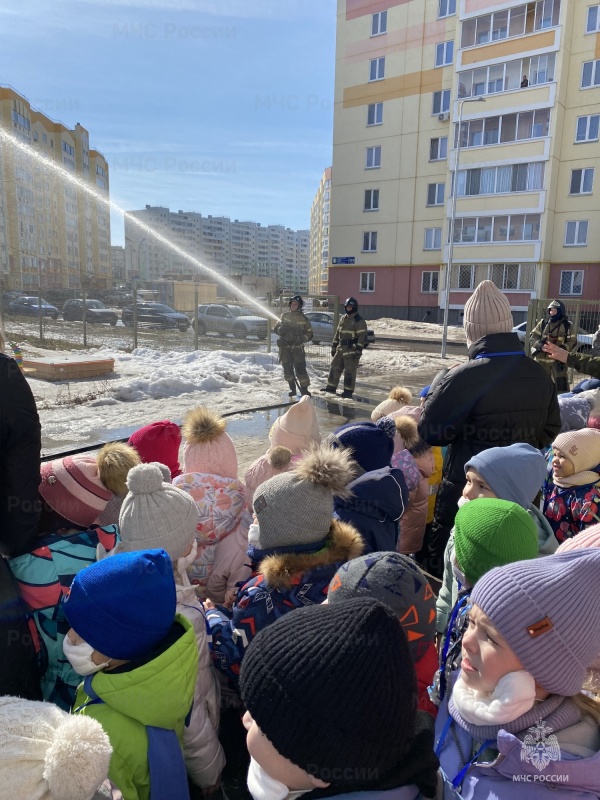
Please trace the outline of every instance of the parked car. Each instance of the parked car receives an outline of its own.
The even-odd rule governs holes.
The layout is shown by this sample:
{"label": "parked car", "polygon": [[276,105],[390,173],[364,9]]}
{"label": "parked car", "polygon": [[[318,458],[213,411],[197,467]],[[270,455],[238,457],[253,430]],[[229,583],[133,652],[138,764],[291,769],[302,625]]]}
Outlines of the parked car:
{"label": "parked car", "polygon": [[15,290],[13,291],[8,291],[2,294],[2,307],[3,311],[7,311],[11,303],[20,297],[25,296],[22,291]]}
{"label": "parked car", "polygon": [[[593,335],[588,333],[580,328],[577,335],[578,351],[583,352],[591,350]],[[512,332],[517,334],[518,337],[523,344],[525,343],[527,320],[512,328]]]}
{"label": "parked car", "polygon": [[[117,324],[118,316],[114,310],[108,308],[99,300],[88,299],[85,301],[86,311],[86,321],[89,323],[108,323],[114,326]],[[83,321],[84,311],[84,303],[83,299],[72,299],[66,301],[63,307],[63,317],[65,321]]]}
{"label": "parked car", "polygon": [[[170,307],[163,304],[151,302],[141,302],[137,304],[137,317],[138,325],[151,325],[164,328],[177,328],[182,332],[186,332],[190,325],[190,321],[187,315],[175,311]],[[129,327],[133,326],[133,306],[128,306],[123,309],[121,318],[124,324]]]}
{"label": "parked car", "polygon": [[[334,314],[330,312],[313,311],[305,312],[305,316],[310,320],[313,331],[313,343],[318,344],[322,342],[329,344],[333,342],[334,334]],[[375,342],[375,332],[371,329],[367,329],[366,347]]]}
{"label": "parked car", "polygon": [[198,306],[198,334],[205,334],[211,332],[217,332],[223,335],[232,334],[238,337],[256,336],[260,339],[266,339],[268,330],[267,319],[254,314],[248,309],[238,306],[226,304],[207,304]]}
{"label": "parked car", "polygon": [[9,314],[25,316],[48,316],[55,320],[58,318],[59,313],[58,308],[49,304],[42,298],[40,306],[40,298],[33,296],[23,296],[17,298],[9,304],[8,309]]}

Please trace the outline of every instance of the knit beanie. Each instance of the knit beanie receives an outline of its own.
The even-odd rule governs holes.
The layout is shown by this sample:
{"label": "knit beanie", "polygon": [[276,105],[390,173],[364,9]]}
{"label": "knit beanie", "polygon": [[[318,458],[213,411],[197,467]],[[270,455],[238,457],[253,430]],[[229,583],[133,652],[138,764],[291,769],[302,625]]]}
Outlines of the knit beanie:
{"label": "knit beanie", "polygon": [[273,477],[288,471],[292,468],[292,452],[286,447],[278,445],[270,448],[268,452],[252,463],[244,477],[244,482],[246,490],[246,499],[248,507],[252,508],[253,497],[256,490],[261,484]]}
{"label": "knit beanie", "polygon": [[396,432],[396,427],[393,420],[388,417],[383,417],[375,423],[366,421],[346,424],[337,429],[328,439],[334,447],[344,447],[350,449],[354,460],[364,472],[370,472],[385,467],[389,467],[394,450],[394,439]]}
{"label": "knit beanie", "polygon": [[489,448],[474,456],[465,465],[465,474],[470,468],[479,473],[499,499],[516,503],[525,509],[529,508],[542,486],[547,475],[547,463],[541,452],[529,444],[519,443],[508,446]]}
{"label": "knit beanie", "polygon": [[64,613],[70,625],[79,636],[100,653],[112,659],[132,660],[146,655],[165,638],[174,620],[176,611],[176,592],[171,559],[164,550],[157,549],[130,553],[120,553],[92,564],[77,573],[71,585],[70,592],[63,602]]}
{"label": "knit beanie", "polygon": [[454,539],[456,558],[458,565],[472,586],[486,573],[492,568],[516,561],[535,558],[538,554],[537,527],[531,516],[520,505],[500,499],[482,498],[464,504],[456,515],[454,529]]}
{"label": "knit beanie", "polygon": [[557,397],[559,405],[561,424],[561,428],[560,433],[576,430],[580,430],[587,426],[592,406],[592,401],[581,395],[562,394]]}
{"label": "knit beanie", "polygon": [[159,462],[164,464],[169,468],[172,480],[182,473],[179,462],[179,450],[182,438],[179,426],[167,419],[149,424],[132,434],[128,442],[138,452],[143,463]]}
{"label": "knit beanie", "polygon": [[552,444],[553,448],[560,450],[573,465],[575,473],[591,470],[600,464],[600,431],[590,428],[584,428],[580,430],[566,432],[558,435]]}
{"label": "knit beanie", "polygon": [[104,510],[113,493],[103,485],[100,478],[98,460],[90,454],[77,454],[41,464],[41,480],[39,492],[44,501],[57,513],[79,527],[87,528],[93,525]]}
{"label": "knit beanie", "polygon": [[404,629],[413,661],[418,662],[427,652],[435,637],[436,610],[435,596],[427,579],[415,562],[407,556],[392,552],[375,552],[361,556],[342,565],[330,583],[328,593],[328,604],[335,605],[359,597],[370,597],[386,605],[400,621]]}
{"label": "knit beanie", "polygon": [[509,302],[505,295],[500,291],[491,280],[483,280],[477,287],[465,304],[463,322],[468,346],[487,334],[511,332],[514,323]]}
{"label": "knit beanie", "polygon": [[238,465],[235,447],[229,436],[225,433],[226,423],[225,419],[207,407],[199,406],[189,411],[186,415],[182,428],[183,437],[185,441],[183,458],[184,462],[184,473],[194,472],[212,474],[227,478],[237,479]]}
{"label": "knit beanie", "polygon": [[390,392],[388,398],[379,404],[371,413],[371,420],[375,422],[382,417],[387,416],[392,412],[397,411],[401,408],[411,403],[412,399],[412,394],[408,388],[400,386],[395,386]]}
{"label": "knit beanie", "polygon": [[320,443],[321,437],[315,410],[310,397],[305,395],[301,397],[300,401],[291,406],[281,417],[277,418],[271,429],[270,434],[271,446],[279,445],[287,447],[294,455],[306,449],[313,443]]}
{"label": "knit beanie", "polygon": [[555,552],[559,553],[566,552],[573,550],[592,548],[600,548],[600,523],[585,529],[576,535],[563,541]]}
{"label": "knit beanie", "polygon": [[244,703],[262,732],[280,754],[313,776],[336,785],[362,784],[369,781],[378,782],[397,765],[409,747],[415,731],[417,689],[415,673],[405,635],[397,619],[389,609],[372,598],[356,598],[334,605],[317,605],[291,611],[258,633],[247,649],[241,668],[240,685]]}
{"label": "knit beanie", "polygon": [[564,696],[574,696],[580,692],[585,679],[587,667],[595,661],[600,651],[600,594],[590,588],[600,586],[600,549],[594,548],[557,553],[541,558],[509,564],[492,570],[482,577],[475,586],[471,596],[472,602],[481,608],[540,687],[553,694]]}
{"label": "knit beanie", "polygon": [[0,797],[5,798],[21,798],[28,800],[89,800],[107,777],[112,750],[109,739],[99,722],[89,716],[68,714],[53,703],[29,701],[17,697],[1,696],[0,704]]}
{"label": "knit beanie", "polygon": [[324,546],[332,522],[333,510],[333,496],[343,494],[347,485],[354,477],[353,463],[348,452],[324,444],[311,446],[301,461],[296,464],[293,470],[274,477],[259,486],[255,493],[253,504],[259,527],[258,540],[250,543],[249,553],[254,556],[255,551],[266,551],[273,550],[314,552]]}
{"label": "knit beanie", "polygon": [[164,481],[163,475],[158,464],[141,464],[129,472],[127,483],[129,491],[122,505],[119,520],[119,528],[121,536],[120,551],[136,551],[155,548],[163,548],[168,554],[174,564],[188,549],[195,537],[198,520],[198,512],[196,504],[189,494]]}

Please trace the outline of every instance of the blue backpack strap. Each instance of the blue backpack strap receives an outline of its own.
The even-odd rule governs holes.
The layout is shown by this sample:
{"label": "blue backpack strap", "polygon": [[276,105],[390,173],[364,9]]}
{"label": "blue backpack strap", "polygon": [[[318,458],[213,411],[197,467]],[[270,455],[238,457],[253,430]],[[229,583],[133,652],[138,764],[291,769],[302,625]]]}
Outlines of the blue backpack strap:
{"label": "blue backpack strap", "polygon": [[150,782],[150,800],[189,800],[190,796],[183,754],[180,743],[174,730],[169,730],[152,726],[146,726],[148,741],[148,758]]}

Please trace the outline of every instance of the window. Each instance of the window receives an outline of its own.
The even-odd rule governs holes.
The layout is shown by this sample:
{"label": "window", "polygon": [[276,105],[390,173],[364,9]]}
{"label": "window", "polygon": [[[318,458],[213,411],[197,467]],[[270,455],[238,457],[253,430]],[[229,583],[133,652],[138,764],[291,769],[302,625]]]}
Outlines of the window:
{"label": "window", "polygon": [[597,141],[599,137],[599,133],[600,115],[578,116],[576,130],[576,142],[593,141]]}
{"label": "window", "polygon": [[382,124],[383,118],[383,102],[377,102],[379,103],[369,104],[368,106],[367,125],[369,126],[378,125]]}
{"label": "window", "polygon": [[34,141],[38,141],[39,136],[37,131],[33,131],[33,137]]}
{"label": "window", "polygon": [[[425,228],[425,237],[424,250],[441,250],[441,234],[442,230],[440,226],[436,228]],[[436,289],[437,291],[437,284]]]}
{"label": "window", "polygon": [[456,0],[439,0],[439,5],[438,18],[440,18],[456,14]]}
{"label": "window", "polygon": [[365,190],[364,199],[364,211],[379,211],[379,189],[369,189]]}
{"label": "window", "polygon": [[583,64],[582,73],[581,88],[587,88],[600,85],[600,60],[585,62]]}
{"label": "window", "polygon": [[375,292],[375,272],[365,272],[360,274],[360,292]]}
{"label": "window", "polygon": [[475,269],[474,265],[458,265],[453,267],[451,282],[451,288],[456,289],[473,289],[474,285]]}
{"label": "window", "polygon": [[579,169],[571,171],[570,195],[590,194],[593,188],[594,170],[593,168],[587,168],[585,169]]}
{"label": "window", "polygon": [[387,10],[382,12],[374,13],[372,17],[371,36],[376,36],[387,32]]}
{"label": "window", "polygon": [[595,32],[600,31],[600,5],[595,5],[588,8],[586,29],[586,33],[591,33]]}
{"label": "window", "polygon": [[436,44],[435,57],[435,67],[439,67],[452,64],[453,60],[453,47],[454,43],[453,40]]}
{"label": "window", "polygon": [[438,138],[434,138],[430,140],[430,160],[445,160],[447,157],[447,151],[448,137],[440,137]]}
{"label": "window", "polygon": [[449,112],[450,106],[450,90],[437,91],[433,93],[432,115],[437,115]]}
{"label": "window", "polygon": [[381,146],[375,146],[371,147],[366,147],[366,169],[376,169],[381,167]]}
{"label": "window", "polygon": [[587,242],[588,222],[583,220],[578,221],[567,221],[565,227],[565,246],[587,246]]}
{"label": "window", "polygon": [[437,293],[438,289],[438,281],[439,275],[438,271],[426,271],[422,273],[422,284],[421,293]]}
{"label": "window", "polygon": [[362,252],[376,252],[377,248],[377,231],[371,231],[369,232],[363,232],[363,243]]}
{"label": "window", "polygon": [[458,94],[459,98],[499,93],[522,88],[523,77],[527,78],[527,86],[540,85],[554,81],[555,59],[555,53],[533,56],[465,71],[459,74],[459,83]]}
{"label": "window", "polygon": [[514,192],[537,191],[543,189],[544,169],[544,162],[536,162],[528,164],[520,164],[464,170],[460,170],[458,174],[458,196],[467,196]]}
{"label": "window", "polygon": [[430,206],[442,205],[444,202],[445,184],[443,183],[428,184],[427,205]]}
{"label": "window", "polygon": [[385,71],[385,57],[381,57],[370,60],[370,66],[369,81],[371,82],[380,80],[384,79]]}
{"label": "window", "polygon": [[560,286],[559,295],[582,295],[583,277],[583,270],[566,270],[561,272]]}
{"label": "window", "polygon": [[74,148],[70,145],[67,143],[63,141],[62,146],[63,151],[70,155],[74,155]]}
{"label": "window", "polygon": [[[481,146],[525,140],[547,136],[549,130],[550,112],[549,108],[537,110],[480,119],[471,120],[463,122],[461,126],[461,148],[477,147]],[[457,140],[459,126],[455,125],[455,147]]]}

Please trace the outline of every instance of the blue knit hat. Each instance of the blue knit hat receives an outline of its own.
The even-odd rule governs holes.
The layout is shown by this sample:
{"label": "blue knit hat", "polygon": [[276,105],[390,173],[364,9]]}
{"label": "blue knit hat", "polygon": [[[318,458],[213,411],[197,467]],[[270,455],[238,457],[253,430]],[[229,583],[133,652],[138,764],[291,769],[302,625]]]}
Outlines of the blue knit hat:
{"label": "blue knit hat", "polygon": [[352,458],[364,471],[368,472],[390,466],[394,448],[394,439],[396,432],[395,422],[388,417],[383,417],[375,423],[364,421],[346,424],[337,429],[329,440],[334,447],[349,447],[352,451]]}
{"label": "blue knit hat", "polygon": [[421,398],[426,398],[428,395],[430,391],[431,387],[431,385],[427,385],[420,391],[419,396]]}
{"label": "blue knit hat", "polygon": [[98,652],[112,659],[132,660],[147,655],[168,633],[176,614],[176,592],[171,559],[163,549],[156,549],[129,553],[121,553],[88,566],[76,575],[64,603],[65,616],[75,632]]}
{"label": "blue knit hat", "polygon": [[529,444],[518,443],[509,446],[489,448],[474,456],[465,465],[465,474],[471,467],[483,477],[498,499],[514,502],[527,510],[540,490],[547,474],[547,464],[541,452]]}

